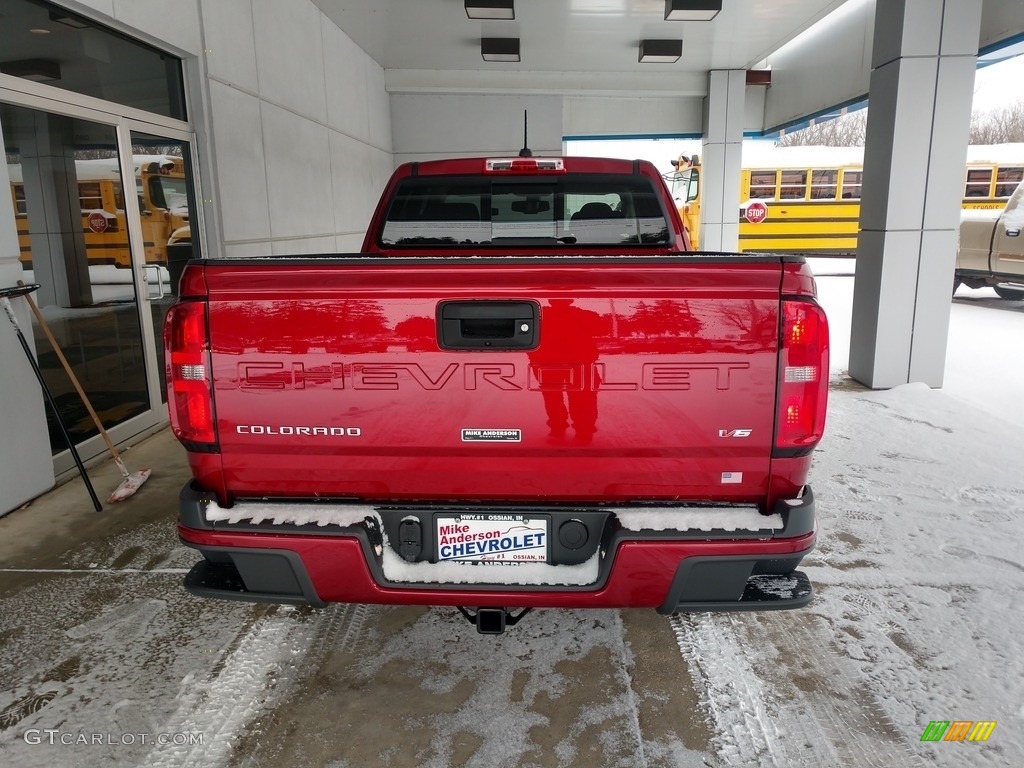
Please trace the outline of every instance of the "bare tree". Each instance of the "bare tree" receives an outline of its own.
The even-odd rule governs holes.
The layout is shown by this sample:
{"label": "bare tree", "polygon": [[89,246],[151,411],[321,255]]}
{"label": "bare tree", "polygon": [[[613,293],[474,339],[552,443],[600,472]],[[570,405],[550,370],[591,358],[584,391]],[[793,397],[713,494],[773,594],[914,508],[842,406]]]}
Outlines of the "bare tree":
{"label": "bare tree", "polygon": [[1016,142],[1024,142],[1024,101],[1019,100],[1001,109],[976,113],[972,115],[970,131],[970,144],[998,144]]}
{"label": "bare tree", "polygon": [[862,109],[843,114],[835,118],[813,123],[806,128],[783,134],[776,143],[776,146],[863,146],[866,138],[867,109]]}
{"label": "bare tree", "polygon": [[[805,146],[810,145],[833,146],[863,146],[865,142],[868,110],[864,108],[823,122],[816,122],[806,128],[785,133],[776,141],[776,146]],[[981,145],[1024,142],[1024,100],[1019,100],[1000,109],[973,113],[971,121],[969,144]]]}

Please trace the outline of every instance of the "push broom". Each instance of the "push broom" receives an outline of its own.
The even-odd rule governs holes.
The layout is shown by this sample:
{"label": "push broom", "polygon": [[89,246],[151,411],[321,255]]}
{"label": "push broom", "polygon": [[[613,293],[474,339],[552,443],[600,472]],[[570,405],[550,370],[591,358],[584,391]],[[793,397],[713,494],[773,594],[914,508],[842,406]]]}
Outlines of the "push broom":
{"label": "push broom", "polygon": [[90,496],[96,512],[102,511],[102,506],[95,492],[80,456],[69,434],[36,360],[22,332],[9,298],[24,296],[28,298],[29,293],[39,288],[38,284],[26,285],[20,281],[18,287],[0,289],[0,303],[15,331],[18,340],[27,358],[53,414],[62,436],[67,445]]}
{"label": "push broom", "polygon": [[[114,461],[123,477],[123,482],[109,495],[108,502],[116,502],[130,498],[150,476],[152,469],[146,468],[133,472],[129,472],[78,380],[42,314],[30,294],[26,293],[25,297],[32,311],[50,343],[103,439]],[[23,286],[23,282],[17,281]]]}

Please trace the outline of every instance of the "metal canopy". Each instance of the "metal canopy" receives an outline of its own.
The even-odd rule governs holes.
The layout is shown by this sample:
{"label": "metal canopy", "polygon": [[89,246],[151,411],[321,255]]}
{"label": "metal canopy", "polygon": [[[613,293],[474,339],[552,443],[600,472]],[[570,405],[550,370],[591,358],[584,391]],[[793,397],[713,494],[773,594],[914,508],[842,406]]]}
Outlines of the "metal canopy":
{"label": "metal canopy", "polygon": [[[501,91],[511,86],[520,91],[574,93],[635,93],[641,75],[644,91],[704,96],[709,69],[750,69],[848,0],[725,0],[722,11],[711,21],[665,21],[665,0],[515,0],[515,20],[481,20],[468,18],[460,0],[314,0],[324,14],[385,69],[390,90],[416,90],[426,80],[410,73],[430,72],[431,90],[444,90],[447,83],[455,90],[469,90],[469,72],[473,89]],[[643,39],[682,39],[681,60],[666,65],[638,62],[639,43]],[[484,63],[480,51],[480,37],[518,37],[521,41],[520,63]]]}

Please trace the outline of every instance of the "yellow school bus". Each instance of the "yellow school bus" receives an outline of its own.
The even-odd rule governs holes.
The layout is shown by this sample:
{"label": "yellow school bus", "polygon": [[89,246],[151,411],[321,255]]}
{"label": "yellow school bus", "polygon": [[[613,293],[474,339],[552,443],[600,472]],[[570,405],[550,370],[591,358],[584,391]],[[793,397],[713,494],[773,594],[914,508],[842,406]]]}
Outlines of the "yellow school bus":
{"label": "yellow school bus", "polygon": [[701,201],[699,155],[682,155],[671,161],[674,171],[666,177],[670,184],[673,196],[676,201],[684,226],[688,233],[691,246],[694,250],[699,250],[700,244]]}
{"label": "yellow school bus", "polygon": [[[738,251],[802,252],[852,256],[856,253],[863,168],[863,148],[787,147],[762,151],[741,169]],[[970,146],[965,171],[963,208],[1001,208],[1024,175],[1024,144]],[[667,176],[682,217],[692,235],[699,232],[701,200],[699,158],[681,156],[671,162],[675,170]]]}
{"label": "yellow school bus", "polygon": [[[124,195],[117,158],[76,161],[77,189],[81,213],[82,232],[89,264],[127,268],[131,266]],[[189,224],[186,178],[182,158],[164,155],[137,155],[133,158],[135,174],[135,198],[141,214],[146,263],[167,265],[167,245],[187,236]],[[26,269],[31,269],[31,232],[33,228],[20,165],[11,165],[10,169],[21,260]]]}

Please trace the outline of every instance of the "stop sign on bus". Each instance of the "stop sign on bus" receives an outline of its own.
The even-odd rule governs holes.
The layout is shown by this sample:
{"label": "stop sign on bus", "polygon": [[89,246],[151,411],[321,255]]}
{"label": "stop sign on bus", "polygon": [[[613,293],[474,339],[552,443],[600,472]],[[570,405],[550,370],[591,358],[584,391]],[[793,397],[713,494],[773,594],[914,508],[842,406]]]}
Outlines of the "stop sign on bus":
{"label": "stop sign on bus", "polygon": [[757,201],[751,201],[747,206],[745,216],[748,222],[755,224],[761,223],[767,217],[768,211],[767,207],[763,202]]}
{"label": "stop sign on bus", "polygon": [[93,232],[102,233],[108,229],[108,222],[106,216],[100,212],[93,212],[88,215],[88,226]]}

